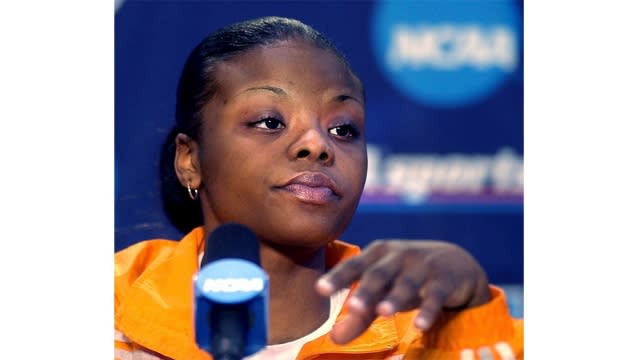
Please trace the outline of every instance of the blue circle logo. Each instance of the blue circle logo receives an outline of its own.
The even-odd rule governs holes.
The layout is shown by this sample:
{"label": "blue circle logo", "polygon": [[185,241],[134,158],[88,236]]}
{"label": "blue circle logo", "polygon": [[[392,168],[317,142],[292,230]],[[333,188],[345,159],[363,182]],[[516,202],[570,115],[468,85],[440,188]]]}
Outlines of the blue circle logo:
{"label": "blue circle logo", "polygon": [[372,41],[375,56],[385,75],[398,90],[410,98],[423,104],[447,107],[465,105],[478,101],[492,94],[519,65],[521,14],[511,0],[479,1],[475,0],[457,1],[383,1],[375,6],[372,18]]}

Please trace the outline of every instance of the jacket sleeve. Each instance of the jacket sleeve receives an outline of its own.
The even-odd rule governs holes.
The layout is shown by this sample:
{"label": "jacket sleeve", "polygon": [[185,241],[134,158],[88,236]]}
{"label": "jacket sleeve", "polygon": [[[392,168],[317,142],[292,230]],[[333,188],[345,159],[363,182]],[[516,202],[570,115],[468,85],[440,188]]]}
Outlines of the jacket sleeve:
{"label": "jacket sleeve", "polygon": [[514,319],[510,314],[504,291],[498,287],[490,285],[491,299],[489,303],[457,312],[443,312],[433,326],[422,336],[422,348],[434,348],[459,352],[461,359],[522,359],[524,355],[524,328],[522,319]]}

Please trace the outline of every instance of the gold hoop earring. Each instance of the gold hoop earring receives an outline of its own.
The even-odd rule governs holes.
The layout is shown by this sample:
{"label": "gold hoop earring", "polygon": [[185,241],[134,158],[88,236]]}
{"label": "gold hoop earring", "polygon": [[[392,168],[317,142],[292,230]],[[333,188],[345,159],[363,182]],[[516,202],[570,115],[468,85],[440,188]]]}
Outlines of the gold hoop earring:
{"label": "gold hoop earring", "polygon": [[188,193],[191,199],[193,200],[197,200],[198,196],[198,189],[192,189],[190,186],[190,182],[187,186]]}

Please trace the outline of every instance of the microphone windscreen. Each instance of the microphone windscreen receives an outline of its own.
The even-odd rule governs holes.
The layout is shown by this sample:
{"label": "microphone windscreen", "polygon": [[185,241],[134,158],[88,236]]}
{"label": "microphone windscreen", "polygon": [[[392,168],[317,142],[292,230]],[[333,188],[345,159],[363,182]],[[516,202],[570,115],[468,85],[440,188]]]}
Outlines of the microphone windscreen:
{"label": "microphone windscreen", "polygon": [[254,263],[259,266],[260,264],[259,245],[257,237],[253,231],[246,226],[239,224],[230,223],[219,226],[211,233],[206,241],[204,254],[202,262],[203,267],[213,261],[229,258],[234,258],[246,260]]}

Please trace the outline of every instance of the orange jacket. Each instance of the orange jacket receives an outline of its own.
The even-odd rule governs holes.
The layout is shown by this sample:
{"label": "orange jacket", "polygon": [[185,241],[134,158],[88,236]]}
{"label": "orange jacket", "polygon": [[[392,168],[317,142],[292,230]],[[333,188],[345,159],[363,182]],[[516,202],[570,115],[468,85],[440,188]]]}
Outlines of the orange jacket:
{"label": "orange jacket", "polygon": [[[210,355],[197,347],[194,338],[192,278],[198,270],[198,256],[204,249],[204,228],[196,228],[179,242],[159,239],[140,242],[115,254],[115,356],[122,359],[133,358],[137,355],[145,355],[144,359],[211,359]],[[455,313],[443,313],[428,332],[420,332],[412,324],[416,311],[399,313],[390,318],[378,317],[365,333],[347,345],[336,345],[325,335],[305,344],[296,359],[402,359],[437,359],[519,359],[523,357],[523,321],[511,318],[503,291],[491,285],[492,300],[487,304]],[[326,264],[330,267],[361,252],[358,247],[336,240],[327,245]],[[347,308],[343,307],[337,321],[347,313]]]}

